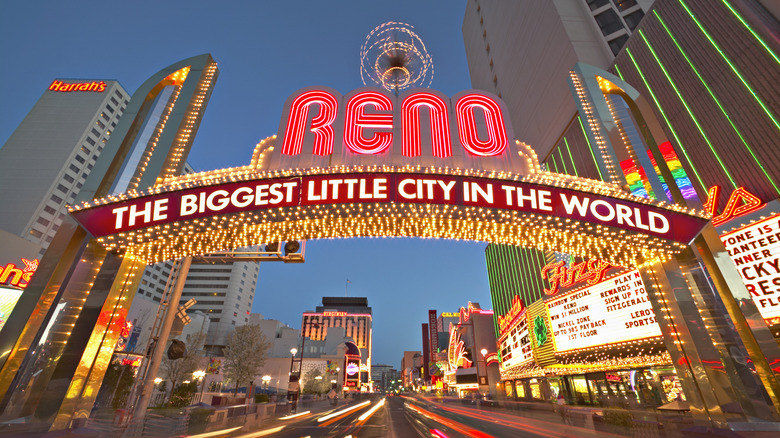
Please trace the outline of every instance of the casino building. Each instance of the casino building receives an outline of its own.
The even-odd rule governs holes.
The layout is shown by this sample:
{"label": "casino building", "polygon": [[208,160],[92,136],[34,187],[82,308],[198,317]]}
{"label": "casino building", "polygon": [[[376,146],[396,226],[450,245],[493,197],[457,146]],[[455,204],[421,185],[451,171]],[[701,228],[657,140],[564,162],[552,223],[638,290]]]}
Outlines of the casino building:
{"label": "casino building", "polygon": [[[529,102],[517,87],[553,90],[544,97],[565,95],[574,106],[557,98],[539,100],[542,109],[534,108],[535,116],[549,108],[570,108],[538,126],[551,127],[544,135],[515,126],[519,138],[534,138],[534,145],[547,170],[612,182],[637,195],[659,199],[673,199],[666,181],[673,179],[686,203],[707,209],[758,310],[776,339],[780,339],[780,302],[775,297],[780,278],[778,238],[780,161],[776,152],[780,115],[772,103],[780,100],[780,44],[775,36],[780,32],[780,10],[775,3],[761,0],[657,0],[653,2],[610,2],[619,7],[636,3],[644,10],[644,18],[630,30],[630,35],[604,64],[581,55],[586,52],[570,31],[550,44],[574,44],[575,59],[555,74],[540,74],[537,68],[515,68],[518,60],[536,66],[520,48],[538,43],[535,34],[521,34],[503,18],[512,11],[489,1],[469,1],[463,27],[473,85],[502,95],[509,108],[518,108]],[[572,402],[599,403],[618,394],[652,406],[682,396],[673,358],[653,327],[664,325],[668,315],[648,317],[641,302],[616,310],[613,295],[604,295],[631,271],[610,267],[597,282],[580,271],[581,280],[550,294],[556,280],[577,278],[574,271],[589,261],[564,255],[492,244],[485,250],[498,332],[507,395],[548,400],[560,391]],[[652,135],[669,139],[657,147],[672,174],[660,175],[641,119],[636,118],[636,99],[645,99],[645,110],[660,123]],[[702,363],[711,377],[720,374],[728,358],[745,352],[711,352]],[[535,344],[533,321],[539,317],[553,337],[552,350],[545,352]],[[698,308],[704,325],[717,327],[726,307]],[[584,83],[595,70],[574,63],[584,60],[605,70],[616,78]],[[528,396],[530,381],[549,386],[548,394]],[[624,329],[607,330],[598,323],[623,318]],[[627,282],[634,297],[652,286],[641,279],[642,285]],[[582,1],[583,8],[614,7],[606,2]],[[728,329],[721,327],[712,335],[728,345]],[[499,316],[514,314],[504,327],[499,327]],[[592,29],[601,24],[595,16],[584,23]],[[525,307],[520,314],[512,313],[517,301]],[[529,7],[518,2],[513,12]],[[573,334],[578,341],[575,346],[568,341]],[[512,115],[523,119],[528,111]],[[532,356],[523,355],[530,345]],[[651,321],[647,326],[630,324]]]}
{"label": "casino building", "polygon": [[[367,297],[322,297],[322,306],[316,306],[315,311],[305,311],[302,316],[302,336],[313,341],[324,341],[328,336],[328,330],[336,327],[343,328],[345,337],[352,338],[359,352],[353,352],[352,355],[359,360],[359,375],[357,380],[362,391],[370,390],[372,335],[372,309],[368,306]],[[313,342],[304,348],[304,354],[315,354],[321,352],[315,350],[321,347]],[[345,382],[352,383],[350,379],[354,374],[344,375]]]}

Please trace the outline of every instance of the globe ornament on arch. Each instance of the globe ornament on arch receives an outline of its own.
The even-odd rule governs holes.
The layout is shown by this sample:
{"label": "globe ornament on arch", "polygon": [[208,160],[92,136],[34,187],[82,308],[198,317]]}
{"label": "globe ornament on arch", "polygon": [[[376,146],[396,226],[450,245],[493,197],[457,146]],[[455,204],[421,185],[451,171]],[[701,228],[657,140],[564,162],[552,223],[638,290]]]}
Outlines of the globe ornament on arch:
{"label": "globe ornament on arch", "polygon": [[369,33],[361,48],[361,78],[364,85],[381,87],[396,94],[406,89],[428,87],[432,82],[434,70],[431,58],[419,36],[414,31],[411,25],[399,22],[387,22],[378,26]]}

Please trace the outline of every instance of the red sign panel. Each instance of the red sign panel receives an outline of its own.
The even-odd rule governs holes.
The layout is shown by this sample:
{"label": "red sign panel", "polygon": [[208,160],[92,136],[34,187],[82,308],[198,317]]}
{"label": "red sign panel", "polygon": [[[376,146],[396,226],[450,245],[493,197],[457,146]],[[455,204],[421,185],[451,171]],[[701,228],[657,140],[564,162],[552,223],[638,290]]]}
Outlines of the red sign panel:
{"label": "red sign panel", "polygon": [[237,182],[155,194],[109,204],[73,211],[73,215],[93,236],[98,237],[164,224],[218,215],[304,205],[320,205],[354,203],[416,203],[461,205],[533,213],[581,221],[633,231],[687,244],[692,240],[707,223],[706,219],[627,199],[612,198],[590,193],[525,182],[422,174],[386,173],[346,174]]}

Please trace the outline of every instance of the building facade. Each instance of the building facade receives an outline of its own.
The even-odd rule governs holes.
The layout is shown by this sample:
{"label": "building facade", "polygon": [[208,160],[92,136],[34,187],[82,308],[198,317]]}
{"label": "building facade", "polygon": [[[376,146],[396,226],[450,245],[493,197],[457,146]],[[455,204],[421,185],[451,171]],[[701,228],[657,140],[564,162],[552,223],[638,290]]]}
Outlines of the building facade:
{"label": "building facade", "polygon": [[[104,149],[128,104],[130,96],[116,80],[56,78],[49,84],[41,97],[0,150],[0,202],[4,206],[0,213],[0,229],[37,244],[40,248],[37,257],[41,257],[52,241],[67,212],[66,205],[74,203],[86,180]],[[16,254],[6,254],[3,250],[2,260],[15,258]]]}
{"label": "building facade", "polygon": [[[776,3],[752,0],[658,0],[644,10],[644,17],[607,64],[579,57],[596,69],[573,63],[561,67],[561,74],[536,75],[537,70],[500,70],[514,81],[568,94],[571,104],[557,116],[538,121],[547,134],[534,145],[546,170],[616,183],[636,195],[667,200],[707,209],[760,314],[777,339],[778,309],[768,286],[776,274],[762,269],[754,254],[771,259],[779,253],[774,244],[757,236],[771,233],[779,213],[777,184],[780,168],[777,161],[778,111],[772,103],[780,100],[777,35],[780,30]],[[508,254],[491,263],[492,254],[501,250],[492,245],[486,252],[489,265],[512,265],[490,289],[501,315],[512,320],[498,341],[514,363],[503,371],[507,394],[523,398],[549,399],[566,392],[567,401],[577,403],[603,403],[615,395],[650,406],[682,399],[689,390],[680,385],[675,349],[658,341],[666,320],[640,309],[637,319],[619,330],[604,330],[604,314],[617,321],[615,300],[596,312],[592,306],[581,318],[591,317],[596,325],[581,333],[576,322],[566,322],[559,306],[564,297],[575,298],[610,285],[589,281],[570,291],[523,308],[507,305],[506,285],[515,282],[513,276],[535,277],[546,289],[561,269],[582,268],[579,260],[570,259],[560,266],[539,269],[541,264]],[[468,54],[475,78],[516,59],[505,55],[486,61],[483,54]],[[486,33],[523,47],[528,41],[514,39],[514,34],[486,17]],[[697,309],[692,316],[719,326],[728,309],[722,307]],[[733,331],[722,328],[708,333],[714,343],[736,345]],[[730,363],[747,353],[739,347],[730,347],[731,353],[712,353],[711,359]],[[544,351],[534,344],[536,330],[557,340]],[[554,364],[565,380],[541,379],[541,369]],[[730,384],[719,381],[717,399],[730,400]],[[766,393],[744,381],[755,400],[768,401]],[[606,273],[613,285],[630,272]],[[574,346],[567,342],[570,336],[591,338]],[[506,348],[524,338],[526,350]],[[519,97],[503,92],[509,108]],[[629,331],[651,329],[656,331],[626,337]],[[718,382],[719,375],[704,367],[711,381]],[[512,117],[536,117],[528,109]],[[615,335],[592,343],[592,336]],[[547,266],[560,261],[547,254]],[[595,73],[590,86],[581,80]],[[595,94],[601,103],[598,109],[593,106]],[[759,338],[762,329],[758,325],[753,330]],[[573,311],[588,300],[579,299]],[[576,371],[585,364],[591,372]],[[514,124],[520,138],[525,134]],[[540,387],[529,387],[531,380]],[[468,37],[464,19],[464,38]]]}

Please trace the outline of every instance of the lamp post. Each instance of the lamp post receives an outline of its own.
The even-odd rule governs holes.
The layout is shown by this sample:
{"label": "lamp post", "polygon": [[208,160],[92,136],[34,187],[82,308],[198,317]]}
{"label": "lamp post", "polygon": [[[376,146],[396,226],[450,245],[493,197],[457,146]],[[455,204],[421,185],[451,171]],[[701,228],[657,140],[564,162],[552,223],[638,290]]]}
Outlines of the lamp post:
{"label": "lamp post", "polygon": [[193,378],[195,378],[200,379],[201,387],[200,396],[198,401],[201,402],[204,400],[202,399],[205,385],[205,375],[206,375],[205,371],[201,370],[196,370],[198,371],[193,372]]}
{"label": "lamp post", "polygon": [[488,373],[486,360],[486,356],[488,352],[487,349],[483,348],[480,352],[482,355],[484,366],[484,384],[489,386],[488,379]]}
{"label": "lamp post", "polygon": [[[287,396],[288,402],[291,406],[291,411],[295,411],[296,404],[295,403],[294,397],[297,393],[297,390],[295,391],[292,390],[293,378],[293,371],[295,356],[298,352],[297,348],[294,347],[290,350],[291,354],[291,358],[290,371],[288,385],[288,392]],[[296,385],[298,384],[297,378],[295,381]]]}

